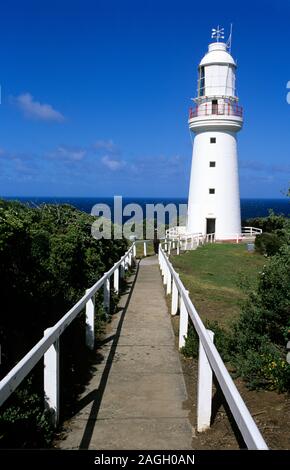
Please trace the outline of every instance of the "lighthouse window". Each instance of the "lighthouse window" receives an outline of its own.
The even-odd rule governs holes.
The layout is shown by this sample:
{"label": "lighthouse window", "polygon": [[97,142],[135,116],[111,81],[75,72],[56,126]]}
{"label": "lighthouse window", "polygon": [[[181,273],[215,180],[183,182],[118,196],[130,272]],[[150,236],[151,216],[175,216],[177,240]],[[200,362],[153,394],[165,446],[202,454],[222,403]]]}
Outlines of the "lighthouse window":
{"label": "lighthouse window", "polygon": [[213,188],[209,188],[209,194],[215,194],[215,189]]}
{"label": "lighthouse window", "polygon": [[210,167],[215,167],[216,166],[216,162],[214,161],[210,161],[209,164]]}
{"label": "lighthouse window", "polygon": [[205,89],[204,91],[205,85],[205,80],[204,69],[203,65],[200,69],[199,81],[199,85],[198,96],[204,96],[205,94]]}
{"label": "lighthouse window", "polygon": [[211,137],[210,139],[210,143],[216,143],[216,138],[215,137]]}

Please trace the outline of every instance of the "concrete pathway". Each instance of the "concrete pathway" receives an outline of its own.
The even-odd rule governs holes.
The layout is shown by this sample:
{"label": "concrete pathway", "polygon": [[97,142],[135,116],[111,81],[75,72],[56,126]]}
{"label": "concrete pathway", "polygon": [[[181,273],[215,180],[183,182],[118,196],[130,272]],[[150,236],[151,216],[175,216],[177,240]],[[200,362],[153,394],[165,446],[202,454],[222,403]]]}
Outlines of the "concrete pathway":
{"label": "concrete pathway", "polygon": [[177,351],[170,318],[165,300],[161,277],[156,256],[141,260],[137,271],[136,278],[132,278],[132,288],[129,294],[122,296],[120,304],[120,312],[114,316],[100,351],[104,360],[99,364],[78,405],[78,412],[67,424],[68,434],[58,447],[65,449],[159,449],[191,449],[192,429],[188,418],[189,412],[185,405],[187,397],[183,375]]}

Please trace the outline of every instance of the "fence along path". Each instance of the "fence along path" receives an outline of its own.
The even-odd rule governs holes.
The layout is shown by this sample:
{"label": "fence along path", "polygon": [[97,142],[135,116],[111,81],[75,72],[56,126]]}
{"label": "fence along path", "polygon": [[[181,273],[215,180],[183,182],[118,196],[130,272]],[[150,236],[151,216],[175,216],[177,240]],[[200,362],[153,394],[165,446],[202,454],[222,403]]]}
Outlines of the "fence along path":
{"label": "fence along path", "polygon": [[[174,338],[168,313],[158,263],[162,273],[167,295],[171,295],[171,312],[174,316],[180,310],[179,335],[179,348],[184,345],[189,319],[193,323],[200,340],[197,409],[197,430],[201,432],[210,427],[212,392],[212,373],[214,372],[246,444],[249,449],[268,449],[266,444],[233,382],[214,345],[212,333],[206,330],[177,274],[174,270],[161,245],[158,256],[141,260],[131,289],[127,296],[121,298],[119,315],[115,316],[101,350],[104,357],[77,406],[78,411],[68,424],[69,432],[61,444],[60,448],[139,449],[190,449],[192,433],[185,404],[187,398],[183,376],[178,354],[174,347]],[[0,383],[0,406],[6,400],[44,355],[44,381],[46,406],[51,410],[54,423],[58,424],[59,412],[59,338],[65,329],[85,307],[86,311],[86,342],[88,347],[94,350],[94,295],[100,288],[104,288],[104,304],[108,310],[110,301],[110,282],[119,292],[119,280],[136,255],[135,242],[120,260],[101,278],[86,293],[56,325],[45,332],[44,336]],[[144,255],[147,246],[144,242]]]}

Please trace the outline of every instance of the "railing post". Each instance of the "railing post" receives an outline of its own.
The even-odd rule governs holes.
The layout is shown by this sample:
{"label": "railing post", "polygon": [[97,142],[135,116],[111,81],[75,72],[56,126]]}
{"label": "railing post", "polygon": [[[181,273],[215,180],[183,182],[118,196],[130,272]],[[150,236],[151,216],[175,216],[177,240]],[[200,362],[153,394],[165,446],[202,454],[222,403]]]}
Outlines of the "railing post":
{"label": "railing post", "polygon": [[169,266],[168,268],[167,283],[166,293],[167,295],[171,294],[172,286],[172,277]]}
{"label": "railing post", "polygon": [[171,314],[172,316],[176,315],[176,314],[178,310],[178,289],[176,284],[173,278],[172,289],[171,307]]}
{"label": "railing post", "polygon": [[171,241],[169,241],[168,246],[168,254],[170,257],[171,249]]}
{"label": "railing post", "polygon": [[120,278],[123,279],[124,279],[125,275],[125,261],[123,260],[120,265]]}
{"label": "railing post", "polygon": [[[56,427],[59,421],[59,340],[56,340],[46,352],[44,355],[44,384],[45,404],[45,408],[50,411],[52,424]],[[50,327],[44,331],[44,336],[48,335],[51,329]]]}
{"label": "railing post", "polygon": [[165,251],[167,251],[167,241],[165,241],[164,250]]}
{"label": "railing post", "polygon": [[114,271],[114,289],[117,294],[119,293],[119,267],[117,267]]}
{"label": "railing post", "polygon": [[163,252],[162,259],[162,276],[165,276],[166,270],[166,265],[165,256]]}
{"label": "railing post", "polygon": [[135,260],[136,256],[136,245],[134,242],[133,249],[133,257]]}
{"label": "railing post", "polygon": [[106,317],[109,314],[110,310],[110,279],[109,277],[105,279],[104,284],[104,308],[106,313]]}
{"label": "railing post", "polygon": [[168,270],[166,261],[164,259],[164,269],[163,273],[164,277],[163,280],[163,284],[165,285],[167,284]]}
{"label": "railing post", "polygon": [[[200,340],[199,342],[199,349],[198,372],[198,385],[197,408],[197,431],[202,432],[209,428],[211,419],[212,399],[212,370],[207,358],[205,351]],[[213,341],[214,335],[213,331],[207,330],[207,332],[211,340]]]}
{"label": "railing post", "polygon": [[180,240],[178,240],[177,243],[177,255],[181,254],[180,253]]}
{"label": "railing post", "polygon": [[147,255],[147,245],[145,241],[144,241],[143,245],[143,249],[144,257],[148,256]]}
{"label": "railing post", "polygon": [[[86,304],[86,309],[85,313],[86,317],[86,344],[89,349],[92,350],[94,349],[95,333],[94,328],[95,324],[94,320],[95,308],[95,299],[94,294],[88,301]],[[88,289],[87,288],[86,293],[90,290]]]}
{"label": "railing post", "polygon": [[[181,295],[180,300],[180,314],[179,333],[179,349],[180,349],[185,346],[185,338],[187,337],[188,327],[188,313],[183,299]],[[187,293],[188,295],[188,291],[186,291]]]}
{"label": "railing post", "polygon": [[124,259],[124,270],[127,271],[128,269],[128,255],[126,255]]}

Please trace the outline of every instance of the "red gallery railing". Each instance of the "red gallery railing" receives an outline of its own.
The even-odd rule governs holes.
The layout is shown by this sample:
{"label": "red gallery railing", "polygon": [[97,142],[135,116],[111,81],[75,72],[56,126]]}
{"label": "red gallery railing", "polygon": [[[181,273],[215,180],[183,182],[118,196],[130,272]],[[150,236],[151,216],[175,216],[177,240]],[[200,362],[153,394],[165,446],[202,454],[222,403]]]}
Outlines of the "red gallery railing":
{"label": "red gallery railing", "polygon": [[189,119],[194,118],[199,116],[222,115],[229,115],[241,117],[243,116],[243,108],[240,106],[234,103],[213,104],[211,102],[197,105],[189,110]]}

